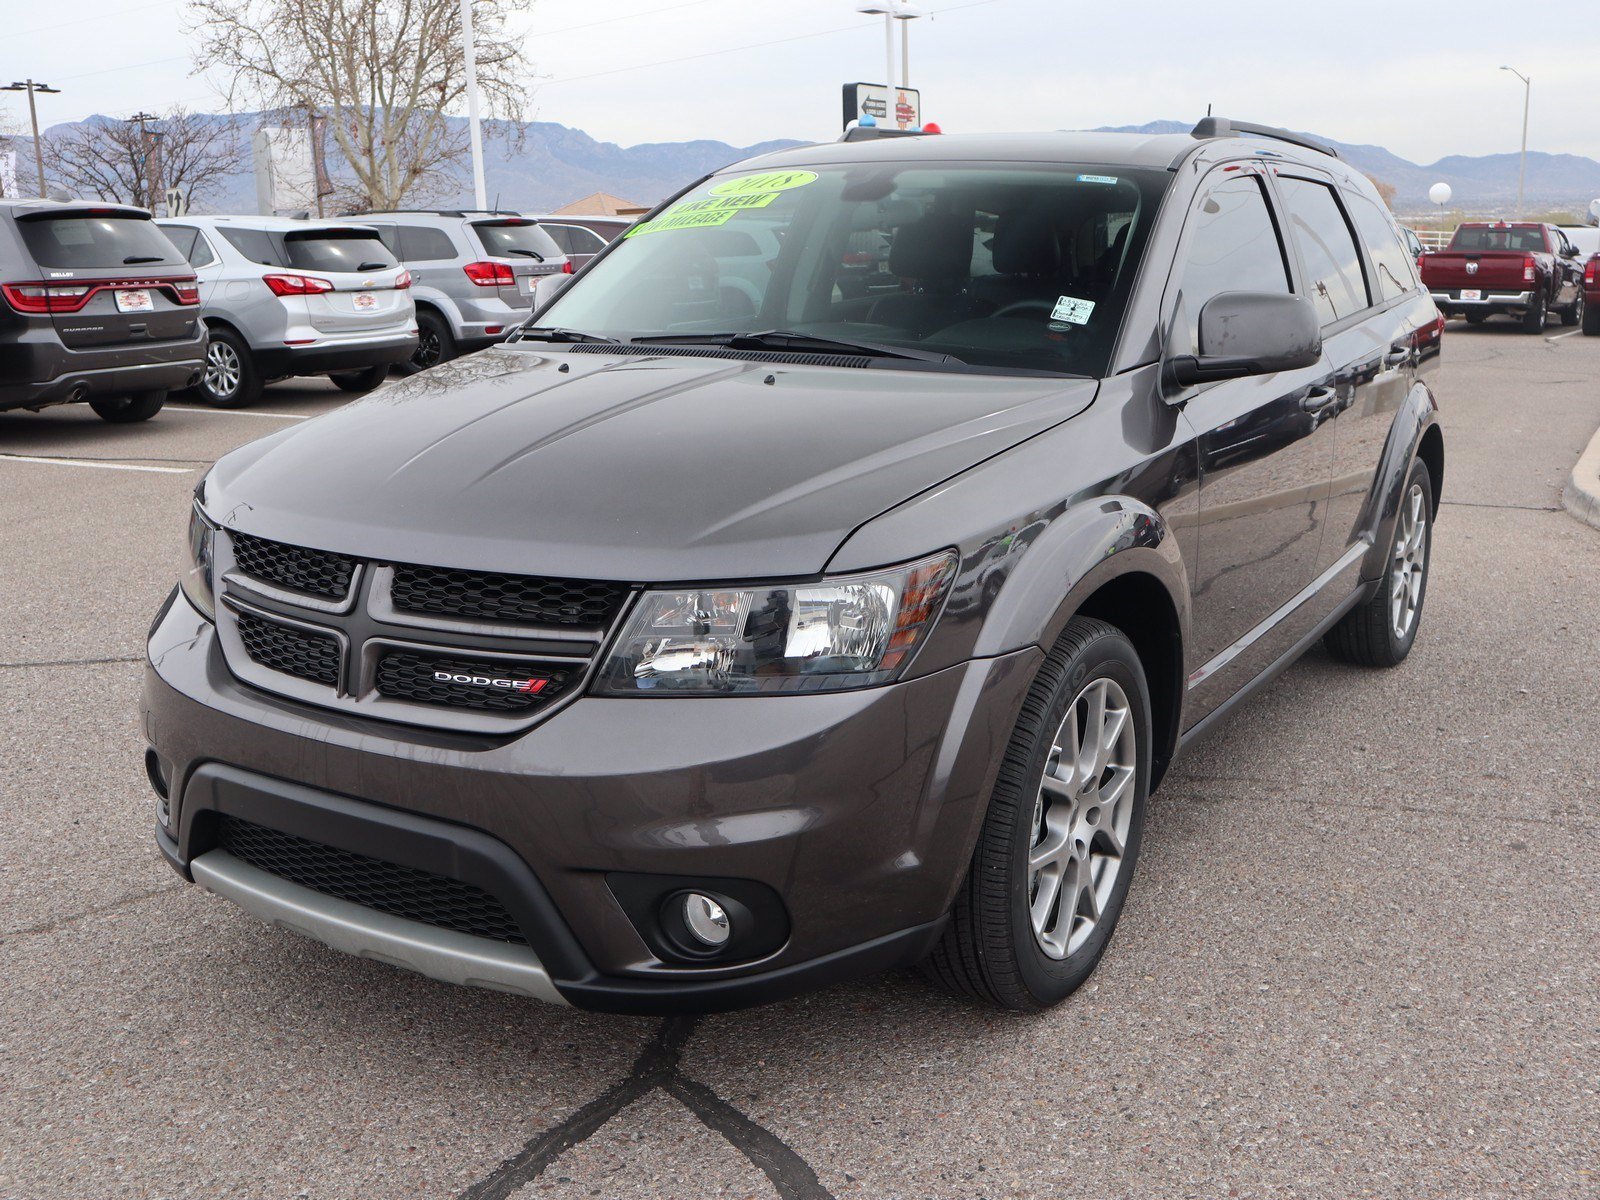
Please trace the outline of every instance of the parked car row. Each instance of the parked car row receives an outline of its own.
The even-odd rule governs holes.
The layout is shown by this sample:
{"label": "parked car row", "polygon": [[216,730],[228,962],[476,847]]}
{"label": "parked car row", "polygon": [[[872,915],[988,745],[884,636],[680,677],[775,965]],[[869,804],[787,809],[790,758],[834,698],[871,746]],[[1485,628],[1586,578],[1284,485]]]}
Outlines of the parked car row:
{"label": "parked car row", "polygon": [[1495,314],[1514,315],[1528,332],[1542,332],[1551,313],[1557,314],[1564,326],[1583,326],[1586,333],[1600,332],[1600,319],[1585,314],[1594,288],[1593,259],[1586,268],[1582,254],[1561,228],[1541,222],[1467,222],[1458,227],[1446,249],[1424,254],[1419,261],[1422,279],[1445,316],[1463,316],[1471,324],[1478,324]]}
{"label": "parked car row", "polygon": [[571,273],[629,225],[606,218],[563,218],[548,227],[521,213],[465,210],[376,212],[330,221],[258,216],[196,216],[159,220],[131,205],[0,200],[0,411],[86,401],[107,421],[148,420],[175,390],[217,407],[243,407],[257,401],[265,384],[288,377],[324,375],[343,390],[359,394],[377,387],[392,368],[419,371],[501,340],[529,315],[539,278]]}

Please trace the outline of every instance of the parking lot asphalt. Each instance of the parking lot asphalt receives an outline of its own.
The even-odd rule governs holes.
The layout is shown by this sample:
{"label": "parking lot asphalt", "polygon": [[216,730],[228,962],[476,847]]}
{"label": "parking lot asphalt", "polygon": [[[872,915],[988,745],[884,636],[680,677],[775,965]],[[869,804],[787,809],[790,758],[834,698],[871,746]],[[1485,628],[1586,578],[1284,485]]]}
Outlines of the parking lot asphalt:
{"label": "parking lot asphalt", "polygon": [[253,412],[168,409],[144,427],[108,427],[82,407],[0,416],[1,798],[7,833],[0,847],[0,1197],[802,1197],[1574,1197],[1600,1192],[1600,533],[1561,511],[1560,485],[1600,420],[1600,339],[1451,323],[1439,380],[1448,459],[1424,624],[1413,656],[1395,672],[1362,672],[1313,651],[1175,767],[1151,805],[1142,860],[1117,936],[1092,982],[1058,1009],[1037,1017],[1002,1016],[933,992],[905,972],[737,1014],[670,1021],[593,1016],[428,981],[278,932],[177,880],[154,851],[136,708],[144,630],[175,577],[189,491],[219,453],[348,399],[318,381],[272,387]]}

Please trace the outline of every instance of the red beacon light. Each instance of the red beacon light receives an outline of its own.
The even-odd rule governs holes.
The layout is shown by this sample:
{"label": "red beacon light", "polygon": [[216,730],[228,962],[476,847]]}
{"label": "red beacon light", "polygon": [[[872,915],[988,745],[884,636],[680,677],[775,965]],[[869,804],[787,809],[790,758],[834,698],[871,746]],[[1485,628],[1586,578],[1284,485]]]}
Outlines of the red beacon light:
{"label": "red beacon light", "polygon": [[929,122],[922,127],[922,133],[929,135],[940,135],[943,131],[941,126],[937,123]]}

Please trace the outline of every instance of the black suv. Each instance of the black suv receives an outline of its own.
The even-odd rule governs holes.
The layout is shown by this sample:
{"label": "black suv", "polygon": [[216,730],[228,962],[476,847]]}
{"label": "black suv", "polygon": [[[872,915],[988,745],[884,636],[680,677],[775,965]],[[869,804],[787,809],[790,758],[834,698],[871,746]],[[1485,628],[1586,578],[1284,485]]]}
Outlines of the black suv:
{"label": "black suv", "polygon": [[614,244],[510,341],[227,455],[198,488],[190,518],[192,567],[152,626],[143,708],[160,847],[179,872],[264,918],[342,949],[451,979],[609,1011],[724,1008],[911,962],[944,987],[1015,1009],[1052,1005],[1083,981],[1103,952],[1128,895],[1148,797],[1181,752],[1319,638],[1339,659],[1376,668],[1400,664],[1417,638],[1444,457],[1431,387],[1443,323],[1373,185],[1327,150],[1283,132],[1207,119],[1188,137],[1091,134],[883,138],[787,150],[707,176]]}
{"label": "black suv", "polygon": [[60,403],[87,401],[103,419],[117,423],[146,420],[160,410],[169,390],[191,387],[200,377],[205,358],[206,332],[198,317],[198,285],[189,264],[143,209],[98,203],[0,200],[0,409],[37,409]]}

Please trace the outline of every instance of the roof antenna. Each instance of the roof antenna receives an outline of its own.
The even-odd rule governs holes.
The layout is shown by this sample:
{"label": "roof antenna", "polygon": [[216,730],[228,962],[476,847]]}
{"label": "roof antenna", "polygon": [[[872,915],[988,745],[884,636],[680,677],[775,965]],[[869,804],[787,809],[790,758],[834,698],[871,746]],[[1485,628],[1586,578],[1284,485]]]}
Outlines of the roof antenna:
{"label": "roof antenna", "polygon": [[1212,104],[1208,103],[1206,115],[1209,118],[1212,114]]}

